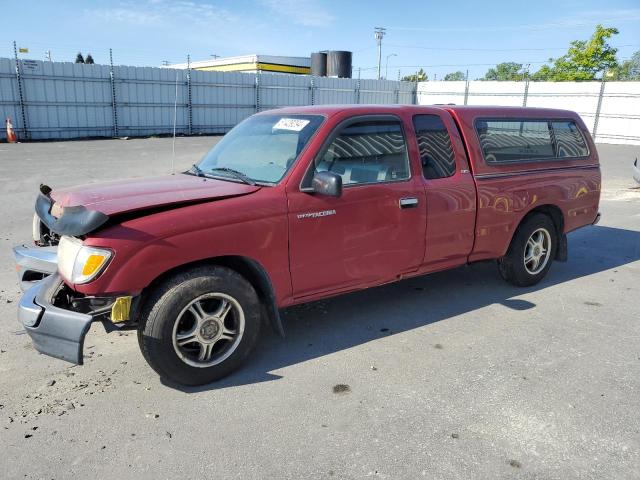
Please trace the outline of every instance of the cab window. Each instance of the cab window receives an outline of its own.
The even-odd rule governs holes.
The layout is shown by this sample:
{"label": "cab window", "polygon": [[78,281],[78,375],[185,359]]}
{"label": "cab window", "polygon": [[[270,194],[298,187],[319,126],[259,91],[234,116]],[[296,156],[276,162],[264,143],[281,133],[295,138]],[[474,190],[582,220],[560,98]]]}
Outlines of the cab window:
{"label": "cab window", "polygon": [[435,115],[416,115],[413,119],[414,127],[418,144],[423,173],[425,179],[436,179],[449,177],[455,174],[456,169],[455,158],[449,134],[446,127],[439,116]]}
{"label": "cab window", "polygon": [[329,171],[342,176],[343,185],[353,185],[397,181],[406,179],[410,177],[406,143],[400,121],[364,121],[351,124],[343,128],[316,162],[315,168],[316,172]]}

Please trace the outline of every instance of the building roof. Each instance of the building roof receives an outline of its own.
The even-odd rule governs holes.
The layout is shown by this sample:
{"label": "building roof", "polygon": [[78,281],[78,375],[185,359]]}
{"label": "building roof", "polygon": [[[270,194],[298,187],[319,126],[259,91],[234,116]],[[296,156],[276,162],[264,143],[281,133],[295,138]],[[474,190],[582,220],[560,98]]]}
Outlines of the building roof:
{"label": "building roof", "polygon": [[[191,62],[190,67],[196,69],[223,67],[228,65],[249,64],[260,64],[258,63],[305,67],[310,68],[310,57],[281,56],[254,54],[246,55],[203,60]],[[186,69],[188,67],[187,63],[170,64],[166,68]]]}

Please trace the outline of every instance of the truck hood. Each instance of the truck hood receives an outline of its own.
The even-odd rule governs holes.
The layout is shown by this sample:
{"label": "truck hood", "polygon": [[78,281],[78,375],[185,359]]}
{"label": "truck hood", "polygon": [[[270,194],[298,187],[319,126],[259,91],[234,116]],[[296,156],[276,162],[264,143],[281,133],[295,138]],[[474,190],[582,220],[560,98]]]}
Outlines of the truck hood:
{"label": "truck hood", "polygon": [[212,179],[183,174],[156,177],[115,181],[57,190],[51,193],[51,197],[58,207],[70,207],[81,206],[89,210],[93,210],[109,216],[152,208],[162,207],[245,195],[259,190],[261,186],[254,186],[235,182]]}

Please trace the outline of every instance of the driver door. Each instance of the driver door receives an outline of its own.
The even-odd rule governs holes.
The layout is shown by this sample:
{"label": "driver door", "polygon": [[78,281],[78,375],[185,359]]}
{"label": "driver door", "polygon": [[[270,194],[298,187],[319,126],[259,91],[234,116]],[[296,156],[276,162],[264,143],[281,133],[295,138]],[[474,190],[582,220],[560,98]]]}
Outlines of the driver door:
{"label": "driver door", "polygon": [[426,210],[424,189],[420,178],[412,178],[406,138],[401,120],[395,116],[377,115],[351,118],[339,124],[320,150],[303,184],[305,190],[314,172],[331,171],[341,176],[343,183],[342,195],[337,198],[295,188],[288,192],[291,277],[294,297],[300,298],[324,292],[338,291],[387,282],[416,269],[422,263],[425,246]]}

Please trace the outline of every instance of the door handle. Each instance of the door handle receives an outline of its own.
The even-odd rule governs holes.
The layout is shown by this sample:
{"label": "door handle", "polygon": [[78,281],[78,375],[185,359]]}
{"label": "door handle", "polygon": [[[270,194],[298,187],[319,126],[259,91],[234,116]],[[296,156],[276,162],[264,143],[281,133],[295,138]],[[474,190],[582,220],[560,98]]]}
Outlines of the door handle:
{"label": "door handle", "polygon": [[399,206],[401,209],[416,208],[418,205],[418,198],[414,197],[404,197],[406,198],[401,198],[399,201]]}

